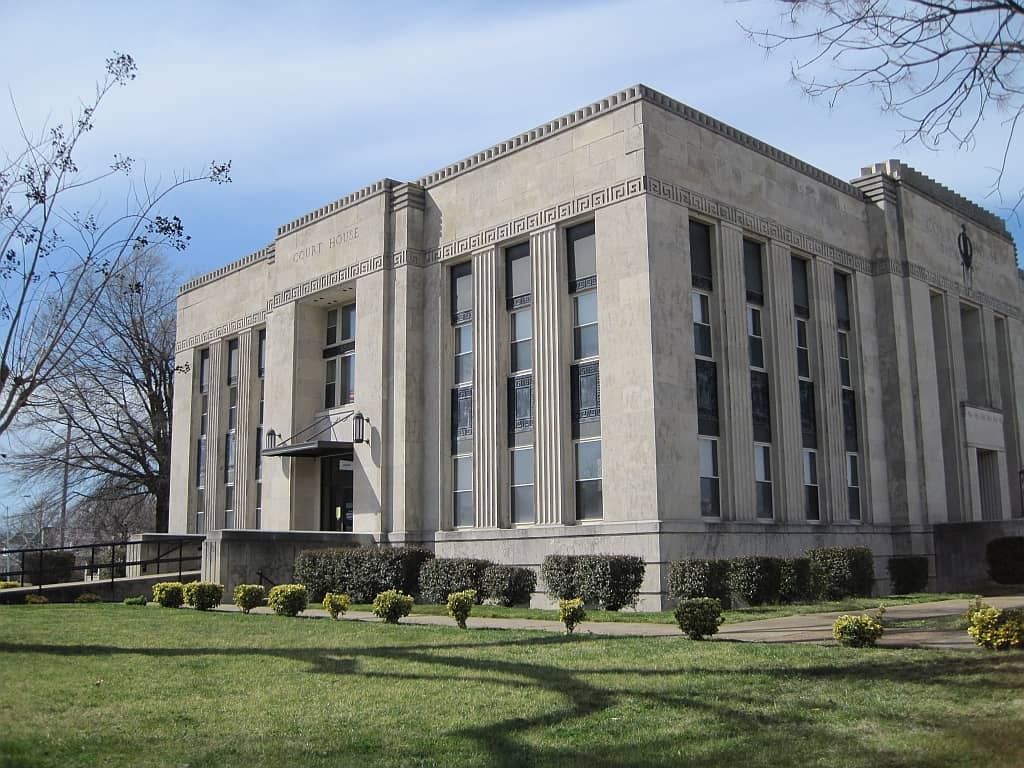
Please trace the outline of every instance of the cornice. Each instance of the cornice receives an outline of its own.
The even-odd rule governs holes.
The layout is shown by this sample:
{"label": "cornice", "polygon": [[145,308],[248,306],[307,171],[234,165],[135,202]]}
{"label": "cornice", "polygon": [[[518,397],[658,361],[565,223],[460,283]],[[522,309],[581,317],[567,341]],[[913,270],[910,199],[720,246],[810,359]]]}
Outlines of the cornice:
{"label": "cornice", "polygon": [[277,233],[278,238],[287,235],[336,213],[356,205],[389,190],[394,186],[400,183],[388,178],[384,178],[306,214],[278,228]]}
{"label": "cornice", "polygon": [[201,286],[208,284],[260,261],[273,260],[275,253],[275,243],[271,243],[261,249],[211,272],[199,276],[181,285],[178,290],[178,294],[181,295]]}

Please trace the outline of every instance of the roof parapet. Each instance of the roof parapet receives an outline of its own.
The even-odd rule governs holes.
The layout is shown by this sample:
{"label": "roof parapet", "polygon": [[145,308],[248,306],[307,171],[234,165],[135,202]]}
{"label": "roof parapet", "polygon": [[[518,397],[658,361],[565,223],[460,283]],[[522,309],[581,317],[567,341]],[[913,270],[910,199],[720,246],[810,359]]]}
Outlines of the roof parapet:
{"label": "roof parapet", "polygon": [[198,276],[182,284],[178,290],[178,296],[221,278],[227,275],[241,270],[263,260],[273,260],[276,248],[274,241],[263,248],[213,271]]}

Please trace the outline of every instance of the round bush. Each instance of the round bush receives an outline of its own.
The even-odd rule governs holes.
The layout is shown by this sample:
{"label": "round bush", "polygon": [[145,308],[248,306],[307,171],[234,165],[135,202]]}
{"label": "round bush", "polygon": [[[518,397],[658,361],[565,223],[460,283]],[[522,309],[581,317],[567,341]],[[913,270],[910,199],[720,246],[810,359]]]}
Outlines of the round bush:
{"label": "round bush", "polygon": [[178,608],[183,604],[184,600],[183,592],[184,586],[181,582],[162,582],[153,585],[152,589],[154,602],[165,608]]}
{"label": "round bush", "polygon": [[222,584],[198,581],[185,584],[183,591],[184,603],[198,610],[203,611],[209,610],[219,605],[223,597],[224,588]]}
{"label": "round bush", "polygon": [[375,616],[383,619],[386,623],[397,624],[401,618],[409,615],[414,604],[414,598],[397,590],[387,590],[377,595],[372,604],[372,611]]}
{"label": "round bush", "polygon": [[260,606],[264,601],[266,595],[264,587],[258,584],[238,584],[233,591],[233,602],[243,613],[248,614],[252,609]]}
{"label": "round bush", "polygon": [[308,606],[308,594],[305,586],[298,584],[287,584],[273,587],[268,596],[268,606],[278,615],[295,617]]}
{"label": "round bush", "polygon": [[322,604],[325,611],[328,611],[332,619],[337,620],[340,615],[344,615],[350,607],[350,599],[348,595],[344,594],[336,594],[329,592],[325,594]]}
{"label": "round bush", "polygon": [[35,593],[30,593],[25,595],[24,600],[25,604],[38,605],[49,604],[50,600],[46,596]]}
{"label": "round bush", "polygon": [[852,616],[847,614],[837,618],[833,625],[833,636],[840,645],[848,647],[874,647],[878,639],[882,636],[884,629],[880,620],[867,615]]}
{"label": "round bush", "polygon": [[528,604],[531,596],[536,587],[536,574],[529,568],[504,565],[491,565],[484,570],[481,582],[482,592],[486,600],[501,606],[509,607],[519,604]]}
{"label": "round bush", "polygon": [[460,629],[467,629],[466,621],[477,598],[477,594],[475,590],[470,589],[448,595],[447,606],[448,615],[455,620]]}
{"label": "round bush", "polygon": [[721,604],[718,598],[704,597],[702,598],[689,598],[680,601],[674,612],[677,623],[683,633],[693,640],[701,640],[717,633],[719,627],[723,621]]}
{"label": "round bush", "polygon": [[130,596],[123,599],[123,604],[127,606],[147,606],[147,598],[143,595],[138,596]]}
{"label": "round bush", "polygon": [[583,601],[580,597],[575,599],[559,600],[559,618],[565,626],[565,633],[568,635],[573,633],[576,626],[586,620],[587,616]]}
{"label": "round bush", "polygon": [[1024,610],[1018,609],[999,610],[976,600],[967,611],[968,625],[967,631],[977,645],[995,650],[1006,650],[1012,648],[1024,648]]}
{"label": "round bush", "polygon": [[74,599],[74,603],[79,604],[91,604],[103,602],[101,597],[93,593],[86,592],[79,595]]}

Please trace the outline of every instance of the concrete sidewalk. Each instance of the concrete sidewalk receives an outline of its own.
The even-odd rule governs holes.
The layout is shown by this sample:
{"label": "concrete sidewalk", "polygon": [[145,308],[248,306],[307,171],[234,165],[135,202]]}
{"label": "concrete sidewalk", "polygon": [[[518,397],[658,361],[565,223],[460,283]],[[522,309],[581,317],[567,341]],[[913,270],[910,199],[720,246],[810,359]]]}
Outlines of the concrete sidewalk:
{"label": "concrete sidewalk", "polygon": [[[831,626],[837,617],[844,614],[874,613],[873,609],[809,614],[723,625],[715,638],[721,640],[772,643],[833,643]],[[888,647],[959,648],[977,648],[964,630],[894,629],[886,630],[878,645]],[[622,637],[627,636],[648,637],[682,636],[675,624],[628,622],[601,622],[587,621],[578,627],[575,633]],[[888,607],[884,616],[887,621],[920,619],[961,615],[971,601],[960,599]],[[469,628],[542,631],[562,633],[565,627],[557,621],[510,618],[486,618],[470,616],[467,622]],[[418,615],[414,613],[401,621],[407,624],[452,626],[453,620],[446,616]],[[1024,595],[984,598],[984,602],[998,608],[1024,608]],[[378,618],[367,612],[349,611],[344,620],[379,622]],[[303,612],[303,616],[328,617],[327,611],[312,607]],[[231,606],[224,605],[217,610],[238,610]],[[260,608],[254,612],[265,613],[270,609]]]}

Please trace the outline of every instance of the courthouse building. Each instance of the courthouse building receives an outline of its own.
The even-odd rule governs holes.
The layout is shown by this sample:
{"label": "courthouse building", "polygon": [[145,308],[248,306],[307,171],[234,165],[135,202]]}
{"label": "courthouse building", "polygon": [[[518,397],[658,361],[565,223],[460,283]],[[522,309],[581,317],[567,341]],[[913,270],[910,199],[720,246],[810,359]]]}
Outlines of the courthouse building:
{"label": "courthouse building", "polygon": [[[887,556],[928,554],[939,585],[963,578],[989,538],[1020,530],[1024,385],[1024,278],[1003,220],[896,160],[865,167],[852,183],[842,180],[640,84],[514,137],[410,183],[384,179],[281,226],[268,246],[182,286],[178,303],[177,384],[175,389],[171,531],[207,534],[204,569],[221,580],[253,580],[270,542],[360,540],[426,544],[440,556],[471,556],[536,567],[548,553],[632,553],[648,561],[643,601],[655,605],[675,558],[801,553],[810,546],[865,544],[874,550],[883,591]],[[224,564],[228,548],[248,553]]]}

